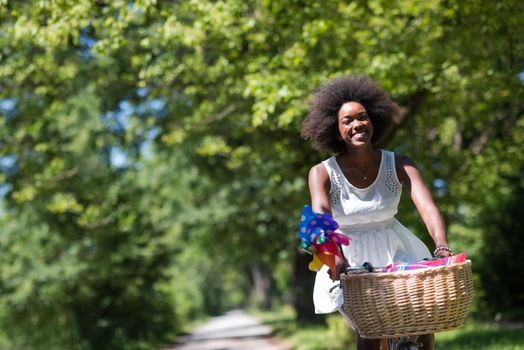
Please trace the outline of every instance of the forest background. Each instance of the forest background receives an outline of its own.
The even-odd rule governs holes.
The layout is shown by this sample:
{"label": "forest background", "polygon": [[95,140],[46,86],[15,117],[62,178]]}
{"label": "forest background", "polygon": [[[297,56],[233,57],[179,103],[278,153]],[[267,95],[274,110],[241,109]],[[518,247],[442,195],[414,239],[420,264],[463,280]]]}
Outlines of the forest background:
{"label": "forest background", "polygon": [[[476,289],[473,318],[515,321],[524,319],[524,289],[517,287],[524,278],[524,89],[523,2],[518,0],[481,1],[426,0],[312,1],[231,0],[135,1],[54,0],[0,1],[0,338],[5,349],[153,349],[172,340],[189,321],[234,307],[254,305],[268,309],[293,304],[298,320],[314,319],[311,302],[312,273],[307,270],[308,257],[299,253],[297,235],[300,210],[309,200],[306,181],[309,168],[329,155],[316,152],[299,134],[312,90],[327,79],[350,73],[365,73],[377,80],[403,109],[381,146],[414,158],[446,219],[450,244],[455,251],[466,251],[473,262]],[[398,217],[432,247],[416,210],[405,193]]]}

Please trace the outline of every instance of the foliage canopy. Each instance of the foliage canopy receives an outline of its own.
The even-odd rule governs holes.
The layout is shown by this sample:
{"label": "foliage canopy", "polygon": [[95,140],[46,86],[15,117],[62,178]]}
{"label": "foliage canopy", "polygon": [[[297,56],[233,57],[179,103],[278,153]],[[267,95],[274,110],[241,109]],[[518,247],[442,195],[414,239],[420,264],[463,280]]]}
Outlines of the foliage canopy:
{"label": "foliage canopy", "polygon": [[[315,153],[298,135],[312,89],[327,79],[349,73],[366,73],[378,81],[403,109],[386,141],[387,147],[415,158],[446,217],[454,250],[467,250],[486,269],[492,257],[514,257],[497,282],[514,304],[497,303],[496,291],[487,287],[478,311],[523,309],[524,297],[504,276],[522,276],[522,241],[517,239],[522,224],[511,225],[512,219],[522,216],[522,183],[524,163],[522,64],[524,60],[521,14],[524,4],[518,0],[452,2],[446,0],[318,2],[287,1],[193,0],[172,2],[151,0],[123,1],[0,1],[0,157],[3,200],[0,239],[0,320],[14,348],[153,348],[170,339],[187,319],[249,301],[252,277],[260,273],[273,283],[264,287],[277,299],[296,298],[306,287],[290,283],[306,266],[296,263],[296,221],[301,205],[307,202],[306,176],[309,168],[327,155]],[[403,201],[400,219],[423,236],[425,231],[408,200]]]}

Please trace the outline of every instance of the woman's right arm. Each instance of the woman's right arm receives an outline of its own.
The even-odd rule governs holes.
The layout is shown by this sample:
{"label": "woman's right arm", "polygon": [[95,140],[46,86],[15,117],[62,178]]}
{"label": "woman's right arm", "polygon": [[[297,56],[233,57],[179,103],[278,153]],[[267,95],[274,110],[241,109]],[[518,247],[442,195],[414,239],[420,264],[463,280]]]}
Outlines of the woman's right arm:
{"label": "woman's right arm", "polygon": [[331,186],[329,176],[325,167],[321,162],[311,168],[308,178],[308,182],[311,199],[311,206],[314,211],[320,213],[326,213],[331,214],[331,207],[329,199],[329,195],[330,187]]}
{"label": "woman's right arm", "polygon": [[[324,165],[320,163],[311,168],[309,174],[308,181],[311,199],[311,205],[314,212],[332,214],[329,195],[331,184],[328,173]],[[335,280],[340,280],[340,274],[345,271],[345,262],[336,255],[335,260],[337,272],[336,270]],[[331,270],[328,270],[328,273],[331,277]]]}

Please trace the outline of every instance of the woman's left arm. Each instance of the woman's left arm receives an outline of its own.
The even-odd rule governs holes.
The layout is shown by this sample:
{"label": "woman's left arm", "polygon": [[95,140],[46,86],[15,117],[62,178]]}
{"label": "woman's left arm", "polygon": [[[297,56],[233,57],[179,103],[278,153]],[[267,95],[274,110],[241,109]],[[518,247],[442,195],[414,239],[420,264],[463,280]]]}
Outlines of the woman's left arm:
{"label": "woman's left arm", "polygon": [[396,155],[396,165],[397,175],[400,181],[406,188],[410,194],[413,201],[434,242],[437,249],[440,247],[443,248],[434,252],[441,256],[450,256],[451,252],[449,249],[446,234],[446,228],[443,218],[432,197],[430,192],[423,181],[420,173],[414,161],[408,157]]}

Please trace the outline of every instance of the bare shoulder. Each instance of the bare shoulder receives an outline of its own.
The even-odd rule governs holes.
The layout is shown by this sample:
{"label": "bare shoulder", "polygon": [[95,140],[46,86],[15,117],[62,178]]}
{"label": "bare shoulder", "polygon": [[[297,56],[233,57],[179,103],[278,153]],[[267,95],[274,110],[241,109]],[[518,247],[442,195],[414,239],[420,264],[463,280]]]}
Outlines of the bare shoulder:
{"label": "bare shoulder", "polygon": [[329,198],[329,194],[331,187],[331,185],[328,172],[325,166],[321,162],[311,168],[309,173],[308,182],[311,198],[311,204],[314,211],[319,212],[327,213],[331,213],[331,208]]}
{"label": "bare shoulder", "polygon": [[329,181],[329,176],[326,168],[322,163],[318,163],[311,168],[309,172],[309,182],[313,181],[321,183],[328,181]]}
{"label": "bare shoulder", "polygon": [[402,183],[408,176],[407,172],[411,169],[415,169],[419,170],[416,164],[410,157],[403,155],[395,154],[395,166],[398,178]]}
{"label": "bare shoulder", "polygon": [[403,167],[410,166],[417,167],[416,163],[409,157],[404,155],[395,154],[395,162],[398,170],[399,167],[405,168]]}

